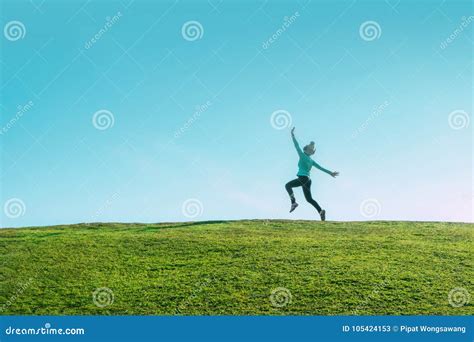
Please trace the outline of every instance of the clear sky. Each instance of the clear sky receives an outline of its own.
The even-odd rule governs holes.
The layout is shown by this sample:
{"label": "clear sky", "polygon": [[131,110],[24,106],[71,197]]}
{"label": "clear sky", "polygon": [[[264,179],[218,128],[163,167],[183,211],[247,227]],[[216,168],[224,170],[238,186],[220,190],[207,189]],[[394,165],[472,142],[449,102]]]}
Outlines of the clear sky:
{"label": "clear sky", "polygon": [[289,201],[283,185],[296,176],[298,158],[290,139],[290,120],[302,145],[314,140],[318,149],[314,159],[326,168],[341,172],[337,179],[313,169],[313,196],[327,211],[328,220],[406,220],[473,221],[473,190],[472,97],[474,12],[471,1],[189,1],[37,1],[3,0],[0,17],[3,34],[1,38],[1,227],[12,227],[100,221],[146,222],[251,218],[320,219],[312,207],[305,202],[300,188],[295,190],[300,207],[289,215]]}

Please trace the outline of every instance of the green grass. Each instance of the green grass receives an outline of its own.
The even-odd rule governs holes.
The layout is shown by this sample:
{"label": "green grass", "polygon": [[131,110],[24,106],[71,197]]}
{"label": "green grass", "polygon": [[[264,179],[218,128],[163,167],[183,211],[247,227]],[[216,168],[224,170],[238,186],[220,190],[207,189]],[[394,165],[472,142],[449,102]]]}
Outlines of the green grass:
{"label": "green grass", "polygon": [[[233,315],[406,315],[410,314],[457,315],[474,314],[474,302],[455,308],[448,303],[448,293],[455,288],[464,288],[474,296],[473,246],[474,224],[398,222],[352,222],[266,221],[221,221],[167,224],[94,224],[0,230],[0,309],[2,314],[70,315],[74,314],[137,315],[172,315],[176,314]],[[91,294],[100,287],[110,288],[114,295],[113,304],[103,307],[95,306]],[[291,291],[291,301],[282,307],[274,306],[269,298],[272,290],[279,287]]]}

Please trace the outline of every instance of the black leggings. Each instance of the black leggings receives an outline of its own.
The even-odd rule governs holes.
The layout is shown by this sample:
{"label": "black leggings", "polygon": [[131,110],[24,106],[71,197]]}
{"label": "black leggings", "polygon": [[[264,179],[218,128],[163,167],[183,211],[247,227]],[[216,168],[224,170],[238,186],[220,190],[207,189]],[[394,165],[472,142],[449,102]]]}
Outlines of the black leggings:
{"label": "black leggings", "polygon": [[303,176],[298,176],[298,178],[291,181],[286,184],[285,187],[291,199],[291,203],[295,203],[295,199],[292,187],[293,188],[301,186],[303,187],[303,192],[306,200],[315,207],[318,212],[321,212],[321,208],[317,202],[312,198],[311,191],[311,181],[309,177]]}

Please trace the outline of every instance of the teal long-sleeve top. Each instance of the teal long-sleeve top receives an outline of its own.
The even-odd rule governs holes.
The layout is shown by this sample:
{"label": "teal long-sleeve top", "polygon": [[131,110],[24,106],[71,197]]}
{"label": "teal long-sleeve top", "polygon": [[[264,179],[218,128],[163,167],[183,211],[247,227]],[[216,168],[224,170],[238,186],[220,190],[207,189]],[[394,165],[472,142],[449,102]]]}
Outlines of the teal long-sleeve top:
{"label": "teal long-sleeve top", "polygon": [[322,167],[318,164],[309,156],[304,153],[300,147],[295,137],[293,135],[292,139],[298,154],[299,155],[298,170],[297,176],[303,176],[310,177],[310,173],[312,166],[313,166],[322,171],[328,174],[332,174],[330,173],[332,172]]}

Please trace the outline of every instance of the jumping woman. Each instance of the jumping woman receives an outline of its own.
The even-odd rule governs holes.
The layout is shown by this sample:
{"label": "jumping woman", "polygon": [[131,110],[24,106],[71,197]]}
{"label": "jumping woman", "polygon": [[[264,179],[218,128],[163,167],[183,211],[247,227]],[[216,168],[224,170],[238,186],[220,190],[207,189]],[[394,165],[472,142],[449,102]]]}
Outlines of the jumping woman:
{"label": "jumping woman", "polygon": [[311,186],[310,171],[313,166],[322,171],[334,177],[338,176],[340,172],[332,172],[322,167],[309,157],[315,153],[315,144],[312,140],[309,145],[304,146],[302,151],[295,137],[294,133],[295,127],[293,127],[291,131],[291,136],[299,157],[297,178],[287,183],[285,187],[291,199],[291,206],[290,213],[298,207],[298,203],[296,203],[294,195],[293,188],[302,186],[305,199],[314,206],[320,215],[322,221],[325,221],[326,213],[312,197],[311,192]]}

